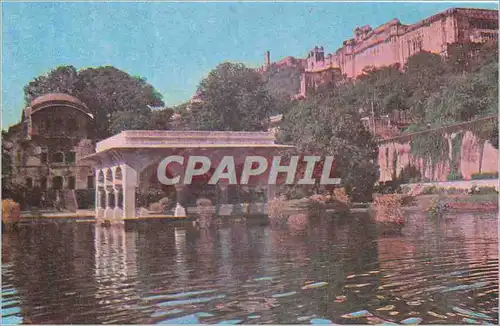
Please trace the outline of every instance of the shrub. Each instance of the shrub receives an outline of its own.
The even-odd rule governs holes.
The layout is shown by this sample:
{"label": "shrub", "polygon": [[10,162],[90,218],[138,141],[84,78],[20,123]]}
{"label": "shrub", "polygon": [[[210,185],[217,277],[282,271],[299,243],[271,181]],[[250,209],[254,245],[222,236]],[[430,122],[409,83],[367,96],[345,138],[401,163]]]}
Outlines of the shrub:
{"label": "shrub", "polygon": [[157,203],[158,201],[164,197],[164,192],[153,189],[147,189],[143,191],[139,191],[136,195],[136,205],[139,207],[146,207],[151,204],[153,203]]}
{"label": "shrub", "polygon": [[271,200],[268,202],[268,213],[270,220],[274,223],[285,220],[287,218],[286,209],[286,202],[280,198],[276,198]]}
{"label": "shrub", "polygon": [[299,199],[310,196],[310,190],[303,186],[293,186],[288,188],[287,188],[285,192],[285,195],[288,200]]}
{"label": "shrub", "polygon": [[21,219],[21,212],[20,205],[14,201],[10,199],[5,199],[7,200],[2,200],[2,222],[5,223],[14,222]]}
{"label": "shrub", "polygon": [[466,189],[460,188],[451,187],[446,189],[445,190],[446,194],[465,194],[467,192]]}
{"label": "shrub", "polygon": [[162,205],[160,203],[156,202],[157,203],[153,203],[149,205],[149,210],[153,212],[163,212]]}
{"label": "shrub", "polygon": [[471,179],[473,180],[490,179],[497,179],[498,177],[498,172],[483,172],[481,173],[475,173],[471,175]]}
{"label": "shrub", "polygon": [[400,172],[399,178],[398,178],[401,182],[402,183],[412,183],[415,181],[419,182],[417,181],[421,178],[421,174],[419,170],[414,166],[406,165]]}
{"label": "shrub", "polygon": [[325,204],[328,202],[331,197],[332,196],[329,196],[321,194],[315,194],[309,197],[309,198],[311,201],[320,203]]}
{"label": "shrub", "polygon": [[345,188],[335,188],[333,192],[333,198],[342,202],[349,203],[350,203],[350,199],[345,190]]}
{"label": "shrub", "polygon": [[493,194],[498,194],[498,191],[494,188],[496,187],[478,187],[475,185],[474,185],[470,188],[469,193],[470,194],[480,195]]}
{"label": "shrub", "polygon": [[427,186],[426,188],[425,186],[422,192],[422,194],[436,194],[438,192],[438,188],[435,186]]}
{"label": "shrub", "polygon": [[448,181],[463,180],[463,176],[460,173],[456,174],[455,172],[451,172],[447,177],[447,179]]}
{"label": "shrub", "polygon": [[389,180],[391,181],[381,182],[380,181],[379,185],[375,187],[374,192],[381,194],[389,194],[400,193],[402,192],[401,185],[401,181],[399,180]]}
{"label": "shrub", "polygon": [[315,194],[309,197],[308,205],[308,208],[312,210],[322,210],[326,209],[326,205],[329,201],[330,203],[331,196],[327,196],[320,194]]}
{"label": "shrub", "polygon": [[171,202],[169,197],[164,197],[160,199],[158,203],[161,205],[163,211],[165,211],[171,206],[170,204]]}

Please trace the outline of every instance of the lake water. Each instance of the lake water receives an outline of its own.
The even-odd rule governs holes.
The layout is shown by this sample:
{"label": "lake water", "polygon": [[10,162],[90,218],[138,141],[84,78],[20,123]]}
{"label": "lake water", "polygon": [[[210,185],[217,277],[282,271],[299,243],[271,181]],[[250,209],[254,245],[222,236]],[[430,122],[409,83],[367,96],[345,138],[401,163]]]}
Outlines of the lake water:
{"label": "lake water", "polygon": [[498,239],[496,214],[448,216],[439,223],[429,221],[426,216],[412,212],[401,236],[379,236],[364,215],[330,221],[311,222],[304,228],[234,225],[201,232],[190,226],[176,227],[170,224],[141,225],[132,229],[120,227],[104,228],[84,223],[33,226],[19,233],[4,233],[2,239],[2,323],[216,323],[289,323],[309,324],[314,323],[362,324],[383,322],[452,324],[481,323],[498,324]]}

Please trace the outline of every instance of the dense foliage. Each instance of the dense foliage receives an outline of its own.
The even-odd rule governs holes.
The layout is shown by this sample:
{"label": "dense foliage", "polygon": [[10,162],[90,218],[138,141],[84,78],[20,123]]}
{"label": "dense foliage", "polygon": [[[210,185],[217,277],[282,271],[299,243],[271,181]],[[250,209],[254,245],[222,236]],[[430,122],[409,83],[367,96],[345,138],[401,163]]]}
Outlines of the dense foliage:
{"label": "dense foliage", "polygon": [[376,161],[378,153],[376,145],[372,136],[364,127],[357,111],[352,109],[351,104],[336,93],[331,93],[308,98],[307,100],[296,104],[285,115],[285,119],[279,135],[281,141],[296,145],[301,153],[305,155],[330,155],[335,157],[335,175],[341,178],[346,191],[357,200],[370,200],[373,185],[378,178],[378,172]]}
{"label": "dense foliage", "polygon": [[268,70],[263,73],[262,77],[271,96],[275,99],[276,103],[275,111],[270,114],[276,114],[281,113],[286,110],[287,104],[293,97],[299,93],[300,87],[300,77],[303,69],[299,66],[287,66],[279,67],[271,66]]}
{"label": "dense foliage", "polygon": [[150,107],[164,106],[161,94],[143,78],[129,75],[125,72],[110,66],[83,69],[78,71],[72,66],[61,66],[54,69],[47,74],[35,78],[24,87],[25,100],[27,104],[37,97],[52,92],[60,92],[75,96],[84,102],[94,114],[96,123],[95,129],[96,137],[103,138],[126,129],[151,129],[160,127],[164,130],[168,128],[170,116],[166,115],[162,125],[158,126],[157,114],[153,114]]}
{"label": "dense foliage", "polygon": [[197,93],[200,101],[192,103],[191,109],[187,118],[191,129],[200,130],[254,131],[267,130],[266,120],[275,109],[275,102],[267,90],[265,82],[256,71],[248,68],[241,64],[223,63],[210,72],[208,76],[201,81]]}

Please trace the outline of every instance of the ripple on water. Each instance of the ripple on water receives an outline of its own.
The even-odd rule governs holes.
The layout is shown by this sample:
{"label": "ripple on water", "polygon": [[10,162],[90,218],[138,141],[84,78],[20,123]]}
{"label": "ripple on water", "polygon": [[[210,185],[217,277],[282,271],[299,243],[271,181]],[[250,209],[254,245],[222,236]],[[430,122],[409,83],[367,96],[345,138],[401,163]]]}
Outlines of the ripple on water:
{"label": "ripple on water", "polygon": [[214,300],[221,299],[226,297],[226,295],[216,295],[218,296],[205,297],[197,298],[182,300],[178,300],[166,301],[158,303],[157,306],[161,307],[172,306],[181,305],[185,305],[201,303],[206,303]]}
{"label": "ripple on water", "polygon": [[13,325],[22,324],[23,322],[23,318],[16,315],[11,315],[13,316],[2,316],[1,319],[1,324],[4,325]]}
{"label": "ripple on water", "polygon": [[176,318],[164,320],[157,323],[159,324],[200,324],[200,321],[196,314],[190,314],[192,315],[188,315]]}
{"label": "ripple on water", "polygon": [[177,314],[184,312],[184,310],[180,309],[173,309],[169,310],[164,310],[156,311],[153,313],[151,315],[152,318],[164,317],[165,316]]}
{"label": "ripple on water", "polygon": [[173,294],[157,295],[146,297],[146,300],[165,300],[182,298],[199,295],[202,294],[206,294],[213,293],[217,291],[216,289],[211,289],[213,290],[207,290],[193,291],[177,293]]}
{"label": "ripple on water", "polygon": [[[292,235],[287,231],[264,227],[229,227],[209,233],[168,225],[128,230],[114,229],[95,231],[81,225],[61,226],[59,230],[26,234],[8,243],[14,254],[10,264],[2,269],[2,323],[50,323],[159,323],[176,324],[207,323],[234,324],[246,322],[271,323],[353,323],[388,324],[392,322],[454,324],[498,323],[498,239],[496,221],[486,223],[483,219],[452,220],[441,226],[411,217],[402,237],[381,237],[371,233],[372,228],[361,219],[349,219],[335,225],[327,223],[299,235]],[[321,308],[325,303],[330,307],[328,316]],[[27,306],[19,313],[20,302]]]}

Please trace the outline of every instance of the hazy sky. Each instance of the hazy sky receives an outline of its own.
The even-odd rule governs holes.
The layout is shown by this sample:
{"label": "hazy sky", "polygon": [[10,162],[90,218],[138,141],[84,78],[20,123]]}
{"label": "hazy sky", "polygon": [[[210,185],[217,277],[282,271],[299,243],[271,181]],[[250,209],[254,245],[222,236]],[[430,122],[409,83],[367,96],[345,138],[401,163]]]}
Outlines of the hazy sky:
{"label": "hazy sky", "polygon": [[22,89],[31,79],[60,65],[73,65],[78,69],[91,66],[112,65],[131,74],[145,77],[163,96],[168,107],[188,100],[194,92],[200,80],[218,64],[224,61],[237,61],[256,68],[262,64],[265,50],[270,50],[272,62],[289,55],[303,58],[311,47],[323,45],[326,52],[333,52],[341,45],[343,40],[350,38],[355,27],[368,24],[375,27],[394,18],[409,24],[451,7],[472,7],[498,9],[495,3],[320,3],[97,3],[2,3],[2,127],[6,128],[19,120],[24,103]]}

